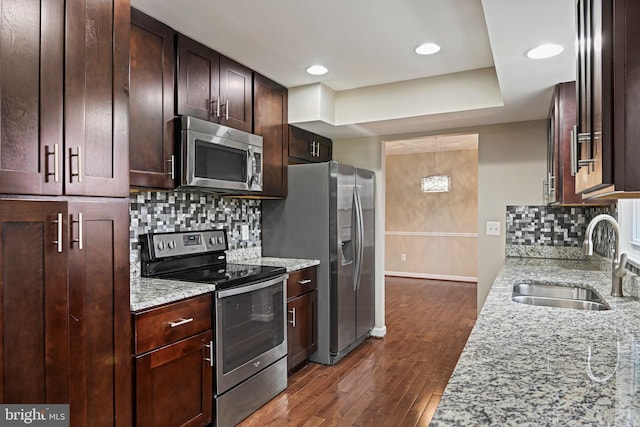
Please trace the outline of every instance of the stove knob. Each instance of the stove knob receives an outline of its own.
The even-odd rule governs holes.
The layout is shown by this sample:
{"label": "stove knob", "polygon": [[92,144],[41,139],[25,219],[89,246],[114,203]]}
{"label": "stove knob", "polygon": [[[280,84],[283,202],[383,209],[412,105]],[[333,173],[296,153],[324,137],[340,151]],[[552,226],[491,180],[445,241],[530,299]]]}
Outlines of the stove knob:
{"label": "stove knob", "polygon": [[210,243],[213,245],[215,245],[217,240],[216,241],[216,237],[211,237],[210,239]]}
{"label": "stove knob", "polygon": [[176,246],[175,240],[172,240],[168,242],[168,248],[170,249],[174,249]]}
{"label": "stove knob", "polygon": [[224,238],[223,236],[219,236],[217,242],[218,240],[218,244],[223,244],[224,242]]}
{"label": "stove knob", "polygon": [[164,241],[160,241],[159,243],[158,241],[157,248],[160,250],[164,250],[165,248],[165,243]]}

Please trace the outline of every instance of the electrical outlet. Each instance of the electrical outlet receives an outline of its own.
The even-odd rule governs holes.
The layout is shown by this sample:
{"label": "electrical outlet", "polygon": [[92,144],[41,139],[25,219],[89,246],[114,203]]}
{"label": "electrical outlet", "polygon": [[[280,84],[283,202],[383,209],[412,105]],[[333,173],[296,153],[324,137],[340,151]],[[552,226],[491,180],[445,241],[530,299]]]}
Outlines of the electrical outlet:
{"label": "electrical outlet", "polygon": [[241,224],[241,239],[244,241],[249,240],[249,227],[247,224],[243,224],[242,226]]}
{"label": "electrical outlet", "polygon": [[486,226],[486,235],[499,236],[500,234],[500,222],[487,221]]}
{"label": "electrical outlet", "polygon": [[407,259],[406,253],[401,253],[400,259],[402,260],[400,261],[406,261]]}

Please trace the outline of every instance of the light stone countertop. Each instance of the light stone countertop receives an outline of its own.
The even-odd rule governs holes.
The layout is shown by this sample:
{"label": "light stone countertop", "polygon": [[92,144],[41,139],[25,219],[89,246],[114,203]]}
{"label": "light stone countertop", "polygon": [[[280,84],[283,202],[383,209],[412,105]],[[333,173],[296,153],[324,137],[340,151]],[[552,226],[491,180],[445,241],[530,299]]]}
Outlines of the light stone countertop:
{"label": "light stone countertop", "polygon": [[289,272],[300,270],[321,264],[319,260],[309,259],[286,258],[266,257],[259,257],[255,258],[240,260],[239,263],[251,265],[258,265],[280,267],[285,267],[288,273]]}
{"label": "light stone countertop", "polygon": [[[215,285],[141,277],[139,262],[130,262],[130,311],[135,312],[215,291]],[[260,257],[247,259],[238,259],[233,262],[241,264],[285,267],[289,272],[320,264],[318,260]]]}
{"label": "light stone countertop", "polygon": [[[632,297],[617,298],[610,296],[611,284],[610,272],[604,273],[586,261],[542,259],[507,258],[493,285],[430,425],[439,426],[640,426],[640,302]],[[513,282],[527,279],[581,284],[593,287],[612,307],[607,311],[587,311],[526,305],[511,301]]]}

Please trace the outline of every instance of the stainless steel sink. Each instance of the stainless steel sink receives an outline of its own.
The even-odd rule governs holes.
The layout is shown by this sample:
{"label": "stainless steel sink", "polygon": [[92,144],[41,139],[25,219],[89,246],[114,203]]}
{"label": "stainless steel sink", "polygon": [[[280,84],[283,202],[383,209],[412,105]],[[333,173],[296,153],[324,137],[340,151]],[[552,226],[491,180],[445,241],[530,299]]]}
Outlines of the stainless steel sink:
{"label": "stainless steel sink", "polygon": [[513,285],[512,300],[519,303],[532,305],[553,307],[586,310],[607,310],[611,308],[602,297],[594,290],[573,284],[558,284],[542,282],[520,282]]}

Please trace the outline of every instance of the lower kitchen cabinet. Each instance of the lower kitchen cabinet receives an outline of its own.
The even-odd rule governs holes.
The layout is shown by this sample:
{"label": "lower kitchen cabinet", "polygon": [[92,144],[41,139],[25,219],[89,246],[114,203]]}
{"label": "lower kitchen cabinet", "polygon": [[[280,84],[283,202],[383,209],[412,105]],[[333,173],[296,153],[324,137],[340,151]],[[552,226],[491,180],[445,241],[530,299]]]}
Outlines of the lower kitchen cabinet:
{"label": "lower kitchen cabinet", "polygon": [[317,349],[317,269],[316,266],[290,273],[287,288],[288,329],[287,333],[288,347],[288,372],[292,373],[304,364]]}
{"label": "lower kitchen cabinet", "polygon": [[211,294],[185,300],[135,314],[134,319],[136,335],[136,425],[153,427],[204,426],[212,422],[213,402],[213,337],[211,317]]}
{"label": "lower kitchen cabinet", "polygon": [[64,200],[49,199],[45,200],[0,200],[0,286],[2,310],[0,329],[2,334],[0,400],[4,404],[70,404],[70,426],[129,426],[132,421],[131,355],[131,333],[129,316],[128,199],[90,199]]}

